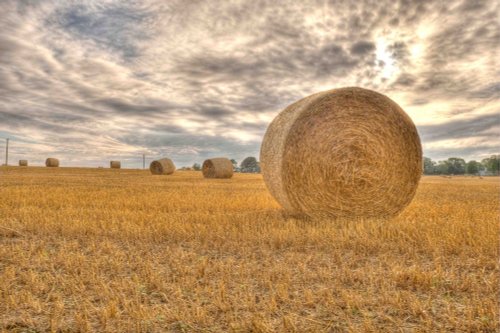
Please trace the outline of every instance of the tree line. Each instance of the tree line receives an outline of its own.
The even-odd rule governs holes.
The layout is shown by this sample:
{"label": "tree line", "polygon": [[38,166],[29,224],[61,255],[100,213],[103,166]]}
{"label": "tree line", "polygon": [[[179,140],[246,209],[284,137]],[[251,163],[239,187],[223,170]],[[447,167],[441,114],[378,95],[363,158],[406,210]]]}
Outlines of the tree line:
{"label": "tree line", "polygon": [[500,155],[493,155],[480,161],[472,160],[466,162],[463,158],[455,157],[448,158],[447,160],[435,162],[430,158],[424,156],[423,165],[423,173],[426,175],[462,175],[466,174],[471,175],[500,175]]}
{"label": "tree line", "polygon": [[[437,162],[428,157],[424,157],[423,162],[423,173],[426,175],[462,175],[466,174],[471,175],[489,175],[496,176],[500,175],[500,154],[498,155],[493,155],[480,161],[471,160],[467,162],[462,158],[456,157],[451,157],[446,160],[440,161]],[[233,159],[231,161],[236,172],[251,173],[260,173],[260,164],[255,157],[247,157],[238,165],[237,161]],[[195,170],[201,170],[201,164],[195,163],[191,168]]]}

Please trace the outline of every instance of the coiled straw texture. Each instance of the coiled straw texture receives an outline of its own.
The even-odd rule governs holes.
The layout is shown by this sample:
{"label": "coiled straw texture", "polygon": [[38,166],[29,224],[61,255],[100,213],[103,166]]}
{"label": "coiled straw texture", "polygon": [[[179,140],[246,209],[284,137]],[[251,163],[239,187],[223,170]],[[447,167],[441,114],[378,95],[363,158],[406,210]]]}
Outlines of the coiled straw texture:
{"label": "coiled straw texture", "polygon": [[211,158],[213,159],[208,159],[203,162],[202,169],[203,176],[206,178],[231,178],[233,175],[233,165],[229,159],[225,158]]}
{"label": "coiled straw texture", "polygon": [[150,165],[150,170],[153,175],[169,175],[173,174],[176,169],[175,165],[174,164],[171,159],[167,158],[163,158],[163,159],[153,161]]}
{"label": "coiled straw texture", "polygon": [[422,172],[422,152],[420,140],[415,126],[412,121],[400,107],[386,96],[370,90],[355,87],[330,90],[309,96],[287,107],[269,125],[262,144],[260,158],[263,177],[270,192],[289,214],[317,217],[391,217],[400,213],[411,201],[416,191]]}
{"label": "coiled straw texture", "polygon": [[55,158],[47,158],[46,161],[46,167],[59,167],[59,160]]}
{"label": "coiled straw texture", "polygon": [[110,161],[110,168],[116,169],[120,169],[121,167],[121,162],[119,161]]}

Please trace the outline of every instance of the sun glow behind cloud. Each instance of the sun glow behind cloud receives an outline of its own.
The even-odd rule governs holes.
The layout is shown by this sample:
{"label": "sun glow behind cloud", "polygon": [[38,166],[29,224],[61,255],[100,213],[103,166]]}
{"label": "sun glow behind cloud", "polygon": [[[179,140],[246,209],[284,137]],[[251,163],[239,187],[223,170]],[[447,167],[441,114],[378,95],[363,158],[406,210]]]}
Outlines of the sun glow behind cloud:
{"label": "sun glow behind cloud", "polygon": [[381,67],[381,78],[389,80],[394,77],[397,72],[397,67],[395,61],[392,56],[392,53],[388,49],[388,45],[387,41],[383,38],[378,38],[376,42],[376,64]]}

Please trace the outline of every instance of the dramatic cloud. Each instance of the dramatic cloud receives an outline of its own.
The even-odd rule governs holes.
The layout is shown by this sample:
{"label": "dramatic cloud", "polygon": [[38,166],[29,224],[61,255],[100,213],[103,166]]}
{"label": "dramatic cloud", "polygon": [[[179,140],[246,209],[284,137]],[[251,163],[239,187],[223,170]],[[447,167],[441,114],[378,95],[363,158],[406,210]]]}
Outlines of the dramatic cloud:
{"label": "dramatic cloud", "polygon": [[51,1],[5,0],[0,5],[0,137],[11,137],[11,161],[27,157],[32,163],[41,163],[48,155],[61,158],[63,165],[102,166],[112,159],[121,159],[125,167],[140,167],[143,152],[151,159],[168,154],[181,166],[203,161],[207,157],[226,156],[240,160],[249,155],[258,156],[261,139],[269,122],[285,106],[312,93],[342,86],[360,86],[384,93],[400,104],[413,118],[422,136],[425,154],[435,159],[453,156],[480,159],[499,152],[500,112],[500,29],[498,21],[499,4],[495,1],[365,1],[280,1],[125,1],[121,0]]}

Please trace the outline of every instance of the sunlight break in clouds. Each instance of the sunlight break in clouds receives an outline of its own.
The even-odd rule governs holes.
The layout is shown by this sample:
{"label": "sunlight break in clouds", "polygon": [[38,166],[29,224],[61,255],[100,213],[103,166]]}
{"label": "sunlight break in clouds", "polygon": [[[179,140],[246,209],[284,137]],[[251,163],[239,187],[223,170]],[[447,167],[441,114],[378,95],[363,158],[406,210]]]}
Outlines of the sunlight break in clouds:
{"label": "sunlight break in clouds", "polygon": [[386,94],[401,105],[415,121],[422,137],[425,154],[435,159],[457,156],[480,159],[500,150],[498,137],[500,96],[499,50],[498,1],[395,1],[378,2],[326,1],[285,2],[247,1],[234,2],[138,1],[6,1],[0,2],[0,135],[11,138],[11,160],[26,158],[33,164],[41,163],[48,155],[59,157],[64,165],[104,166],[110,159],[122,159],[124,167],[140,167],[142,152],[153,158],[168,154],[180,165],[188,165],[216,155],[226,156],[240,160],[249,155],[257,156],[265,129],[274,116],[287,105],[314,92],[345,86],[360,86]]}
{"label": "sunlight break in clouds", "polygon": [[376,60],[382,68],[380,76],[382,80],[390,80],[397,71],[397,67],[396,66],[395,61],[392,56],[392,52],[389,52],[387,42],[383,39],[379,39],[376,43]]}

